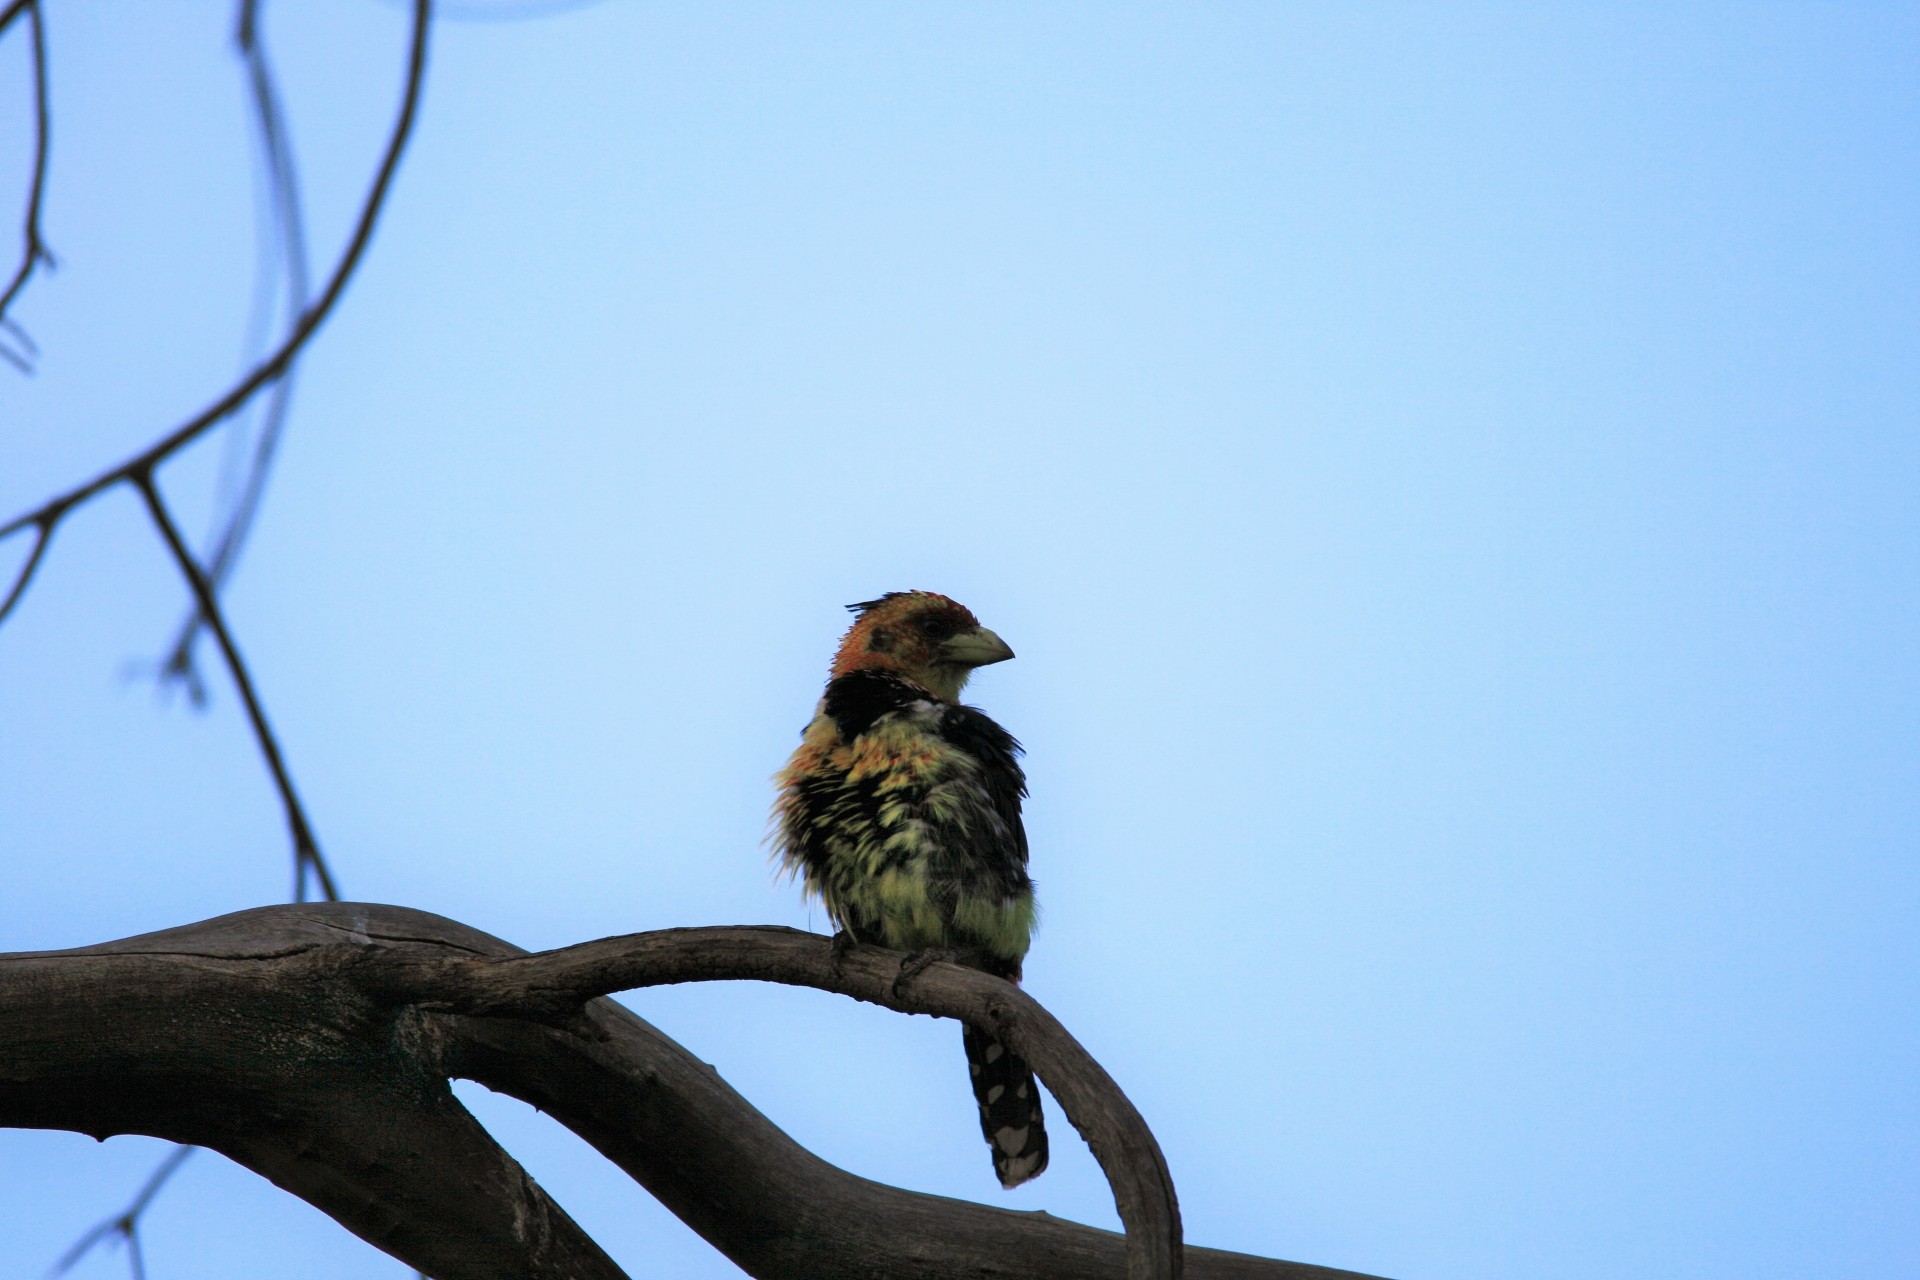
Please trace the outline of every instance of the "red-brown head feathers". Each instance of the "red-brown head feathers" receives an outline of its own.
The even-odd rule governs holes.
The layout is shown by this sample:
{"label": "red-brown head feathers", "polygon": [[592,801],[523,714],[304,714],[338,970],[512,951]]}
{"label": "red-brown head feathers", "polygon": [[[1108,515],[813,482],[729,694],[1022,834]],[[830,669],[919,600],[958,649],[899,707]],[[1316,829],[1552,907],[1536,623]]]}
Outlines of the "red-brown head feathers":
{"label": "red-brown head feathers", "polygon": [[860,615],[841,641],[830,673],[836,678],[856,671],[877,670],[893,672],[912,680],[947,701],[955,700],[974,667],[1013,658],[1013,652],[997,635],[981,626],[971,611],[945,595],[921,591],[895,592],[847,607]]}

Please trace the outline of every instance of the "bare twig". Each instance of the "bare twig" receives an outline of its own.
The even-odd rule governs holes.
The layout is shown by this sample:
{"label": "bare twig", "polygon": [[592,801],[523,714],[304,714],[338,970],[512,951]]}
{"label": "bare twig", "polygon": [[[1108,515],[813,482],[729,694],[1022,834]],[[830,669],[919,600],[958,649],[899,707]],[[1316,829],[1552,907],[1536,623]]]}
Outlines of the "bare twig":
{"label": "bare twig", "polygon": [[[279,251],[272,256],[284,281],[289,326],[297,324],[310,290],[305,228],[298,179],[285,117],[259,21],[260,0],[241,0],[234,42],[245,65],[270,212],[271,238]],[[268,392],[245,481],[229,508],[206,561],[206,572],[216,591],[225,585],[260,507],[266,481],[284,429],[298,367],[292,365]],[[160,668],[161,679],[184,682],[194,703],[204,701],[192,656],[203,620],[197,609],[188,615]],[[275,266],[263,261],[257,292],[262,311],[276,291]]]}
{"label": "bare twig", "polygon": [[30,355],[38,357],[39,349],[29,333],[16,321],[9,317],[0,318],[0,329],[4,329]]}
{"label": "bare twig", "polygon": [[[36,133],[34,164],[22,229],[23,246],[21,261],[0,296],[0,319],[5,319],[7,311],[38,265],[54,263],[41,237],[40,221],[49,148],[50,128],[43,15],[38,0],[17,0],[0,18],[0,33],[19,13],[27,14],[31,35]],[[31,356],[35,349],[30,340],[25,340],[25,357],[0,344],[0,355],[24,372],[32,372]],[[16,323],[7,325],[8,332],[24,337]]]}
{"label": "bare twig", "polygon": [[104,1220],[88,1231],[63,1255],[49,1273],[54,1276],[65,1274],[97,1245],[116,1236],[123,1238],[127,1244],[133,1280],[144,1280],[145,1272],[138,1234],[139,1220],[157,1194],[179,1168],[198,1148],[182,1145],[171,1151],[153,1171],[134,1198],[121,1213]]}
{"label": "bare twig", "polygon": [[[54,529],[72,510],[116,484],[129,482],[139,489],[195,595],[197,614],[216,634],[282,798],[295,846],[294,893],[302,901],[310,874],[327,900],[337,900],[337,888],[325,863],[229,629],[220,614],[212,585],[181,539],[155,487],[154,468],[178,450],[249,402],[258,391],[283,377],[337,303],[367,247],[412,128],[423,83],[431,0],[415,0],[413,29],[401,107],[381,163],[364,202],[354,232],[322,294],[300,316],[274,354],[251,371],[216,402],[127,461],[0,527],[0,539],[34,526],[39,540],[0,612],[0,619],[19,601]],[[29,9],[39,31],[35,0],[20,0],[7,16]],[[269,80],[269,113],[274,113]]]}
{"label": "bare twig", "polygon": [[52,519],[35,523],[36,535],[35,543],[18,574],[4,601],[0,603],[0,623],[4,623],[5,619],[25,592],[51,539],[54,527]]}
{"label": "bare twig", "polygon": [[165,506],[149,466],[134,472],[128,479],[142,495],[157,528],[192,591],[201,614],[218,643],[246,709],[258,744],[281,796],[295,851],[295,901],[304,901],[305,871],[312,870],[327,901],[338,901],[338,894],[267,719],[243,660],[226,623],[209,580],[186,545]]}
{"label": "bare twig", "polygon": [[283,375],[331,313],[366,250],[411,131],[424,78],[431,0],[415,0],[412,37],[402,104],[390,140],[351,237],[326,286],[275,351],[214,402],[133,457],[0,526],[0,538],[41,520],[63,518],[70,510],[116,484],[132,480],[136,473],[153,467],[249,402],[260,390]]}

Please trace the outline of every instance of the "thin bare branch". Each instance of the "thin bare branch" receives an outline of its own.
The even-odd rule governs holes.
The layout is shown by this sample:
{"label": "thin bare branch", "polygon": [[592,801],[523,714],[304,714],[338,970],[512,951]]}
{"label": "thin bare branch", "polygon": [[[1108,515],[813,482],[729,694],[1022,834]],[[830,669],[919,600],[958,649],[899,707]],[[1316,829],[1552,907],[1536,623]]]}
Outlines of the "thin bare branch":
{"label": "thin bare branch", "polygon": [[158,1164],[123,1212],[102,1221],[82,1236],[53,1267],[50,1274],[57,1276],[67,1272],[102,1241],[118,1235],[126,1240],[130,1253],[130,1265],[137,1280],[144,1275],[144,1263],[139,1250],[138,1233],[139,1220],[156,1195],[197,1148],[183,1145],[175,1148]]}
{"label": "thin bare branch", "polygon": [[312,870],[328,902],[338,900],[337,891],[298,796],[278,743],[270,727],[249,674],[208,579],[186,545],[159,492],[150,466],[135,471],[128,479],[142,495],[155,524],[193,594],[201,612],[218,643],[252,725],[256,739],[282,799],[294,848],[297,901],[304,884],[303,870]]}
{"label": "thin bare branch", "polygon": [[173,1174],[198,1149],[190,1146],[180,1146],[170,1153],[154,1171],[130,1205],[124,1216],[131,1218],[138,1218]]}
{"label": "thin bare branch", "polygon": [[[310,290],[306,237],[298,172],[272,66],[260,28],[260,0],[241,0],[234,40],[246,70],[269,213],[268,223],[277,252],[262,264],[257,287],[257,306],[263,309],[276,292],[285,291],[289,327],[297,324]],[[295,364],[275,383],[267,394],[245,480],[225,515],[206,562],[206,572],[217,593],[231,574],[260,507],[266,482],[284,430],[297,371]],[[202,686],[193,667],[193,653],[203,620],[197,609],[188,614],[160,669],[162,680],[184,681],[196,703]]]}
{"label": "thin bare branch", "polygon": [[[22,228],[23,247],[21,259],[4,290],[0,290],[0,319],[4,319],[9,308],[37,267],[54,261],[42,238],[40,223],[50,142],[50,119],[43,14],[38,0],[18,0],[0,18],[0,33],[23,11],[28,17],[33,72],[36,139],[34,163]],[[0,353],[25,371],[31,372],[30,362],[1,346]],[[30,354],[33,349],[30,340],[26,345]]]}
{"label": "thin bare branch", "polygon": [[0,330],[6,331],[30,356],[37,357],[39,353],[39,347],[24,327],[10,317],[0,317]]}
{"label": "thin bare branch", "polygon": [[2,624],[23,595],[39,564],[51,539],[55,525],[53,520],[49,519],[35,523],[35,542],[6,597],[0,604],[0,622]]}
{"label": "thin bare branch", "polygon": [[413,127],[425,70],[432,0],[415,0],[413,26],[402,104],[387,147],[351,237],[325,287],[274,353],[243,377],[220,398],[133,457],[0,526],[0,537],[42,519],[60,519],[75,506],[157,464],[249,402],[260,390],[283,375],[332,312],[366,250]]}

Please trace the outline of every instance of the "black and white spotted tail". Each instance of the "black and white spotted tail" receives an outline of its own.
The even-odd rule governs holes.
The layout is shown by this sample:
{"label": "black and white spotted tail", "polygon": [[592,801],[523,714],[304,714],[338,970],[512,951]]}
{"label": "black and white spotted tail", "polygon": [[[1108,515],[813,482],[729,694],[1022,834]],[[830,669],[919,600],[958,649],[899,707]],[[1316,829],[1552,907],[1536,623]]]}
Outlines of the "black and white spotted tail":
{"label": "black and white spotted tail", "polygon": [[989,1036],[963,1025],[964,1044],[975,1098],[979,1105],[983,1133],[992,1150],[994,1169],[1003,1188],[1011,1189],[1039,1175],[1048,1165],[1048,1147],[1037,1084],[1028,1064]]}

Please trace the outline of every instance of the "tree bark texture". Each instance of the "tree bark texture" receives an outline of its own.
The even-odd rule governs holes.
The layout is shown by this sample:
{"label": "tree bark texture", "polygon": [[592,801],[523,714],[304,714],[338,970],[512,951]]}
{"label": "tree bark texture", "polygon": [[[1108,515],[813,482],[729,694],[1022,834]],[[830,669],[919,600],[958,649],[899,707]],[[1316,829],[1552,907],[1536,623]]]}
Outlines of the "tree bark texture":
{"label": "tree bark texture", "polygon": [[[454,1099],[448,1080],[466,1078],[539,1107],[598,1149],[746,1272],[756,1277],[911,1280],[1174,1277],[1202,1280],[1334,1280],[1357,1273],[1182,1246],[1170,1179],[1152,1136],[1108,1076],[1036,1002],[1008,983],[940,962],[900,982],[902,955],[863,945],[837,954],[826,938],[779,928],[687,929],[611,938],[533,956],[441,916],[371,903],[261,907],[170,931],[69,951],[0,956],[0,1125],[150,1135],[216,1149],[318,1207],[359,1236],[438,1280],[612,1279],[624,1274]],[[1127,1237],[1066,1221],[900,1190],[839,1170],[799,1146],[684,1049],[602,994],[666,982],[742,978],[816,986],[906,1011],[958,1017],[991,1032],[1031,1062],[1108,1171]]]}

